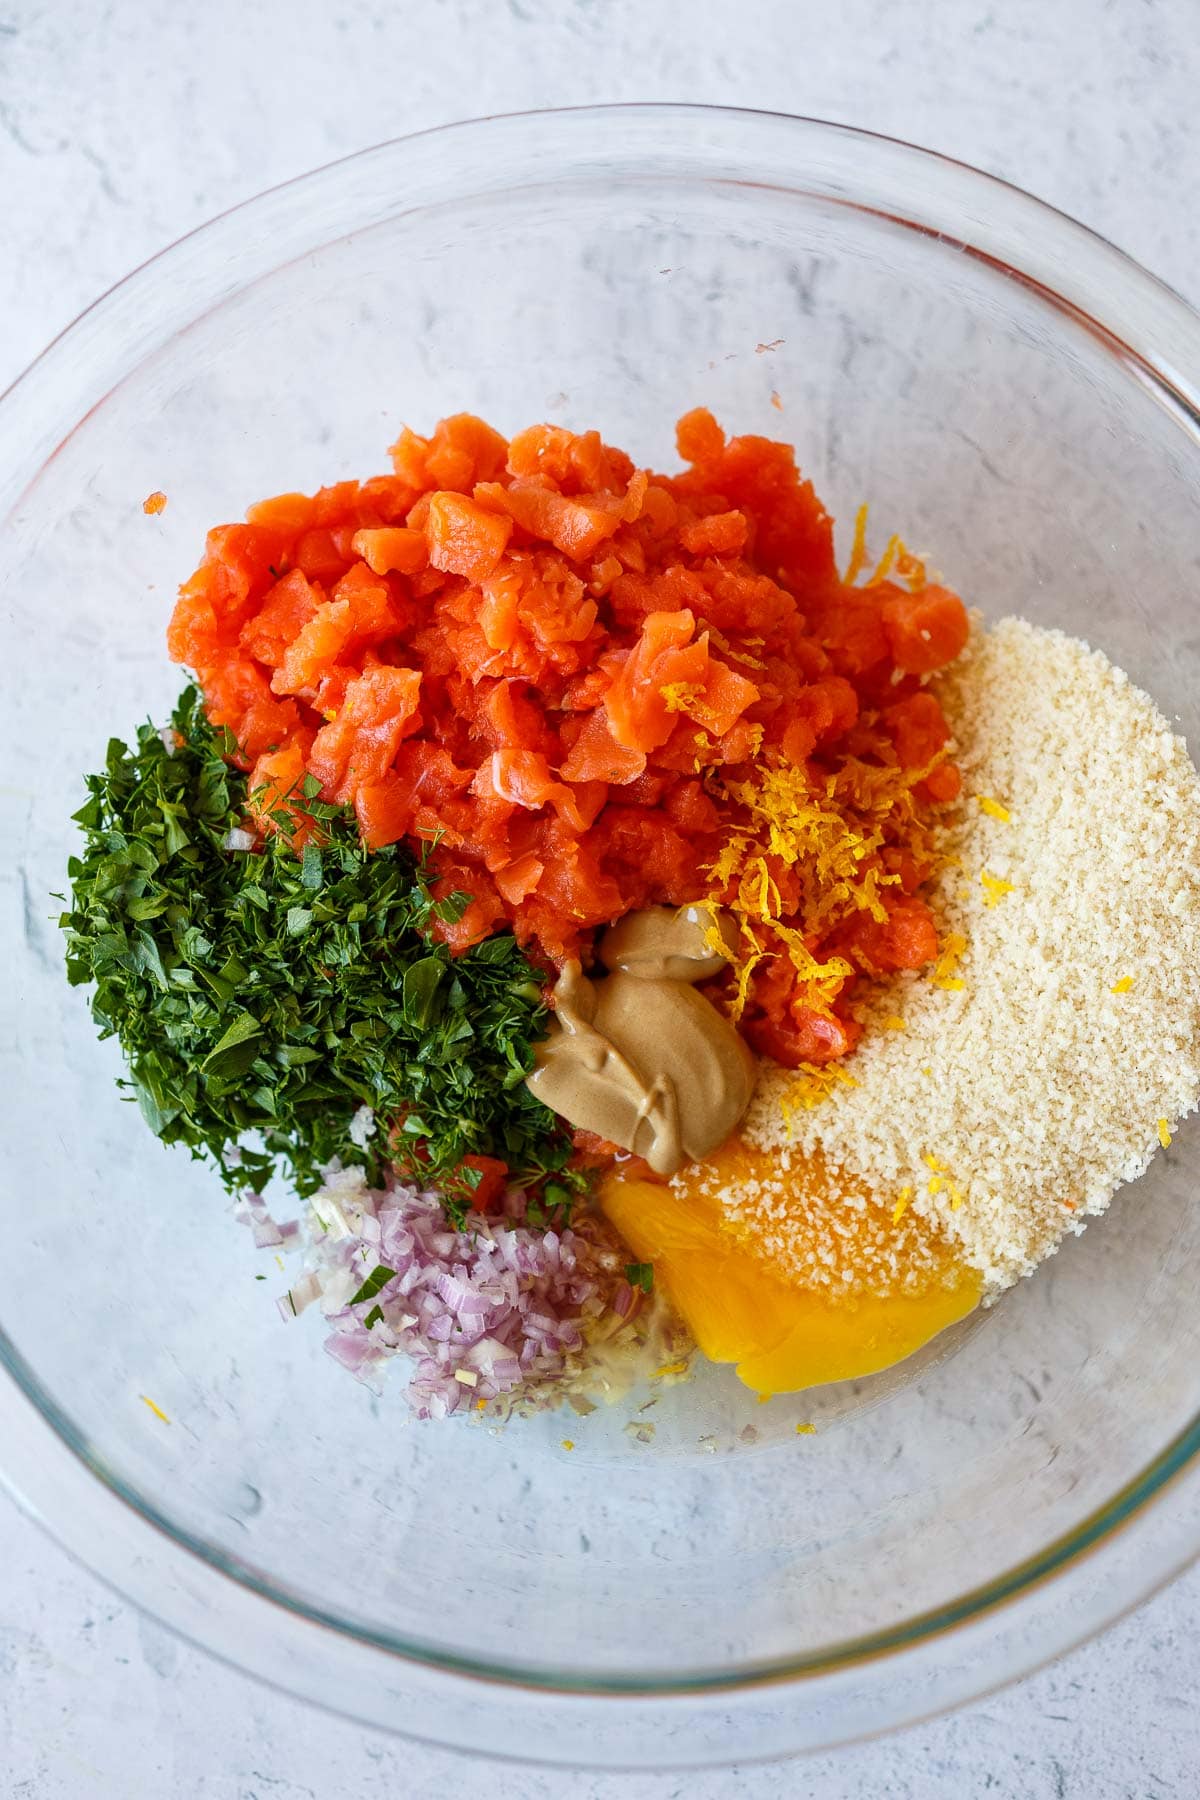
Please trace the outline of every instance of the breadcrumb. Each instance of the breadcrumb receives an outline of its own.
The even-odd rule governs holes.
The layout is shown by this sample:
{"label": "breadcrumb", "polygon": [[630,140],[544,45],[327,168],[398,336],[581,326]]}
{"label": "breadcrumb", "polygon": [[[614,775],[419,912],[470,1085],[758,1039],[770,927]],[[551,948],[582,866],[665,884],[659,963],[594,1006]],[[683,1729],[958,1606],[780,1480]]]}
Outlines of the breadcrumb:
{"label": "breadcrumb", "polygon": [[[1175,1121],[1196,1108],[1200,1091],[1200,780],[1181,739],[1123,672],[1078,640],[1011,618],[974,637],[963,656],[936,684],[976,806],[967,806],[945,827],[939,847],[966,867],[985,867],[997,844],[994,821],[1005,813],[1004,862],[1011,885],[1001,905],[990,905],[984,882],[965,888],[947,860],[930,895],[946,947],[933,979],[899,975],[863,1006],[864,1038],[850,1065],[857,1086],[832,1086],[819,1108],[792,1113],[789,1139],[779,1102],[794,1077],[765,1064],[744,1130],[752,1146],[786,1150],[792,1163],[818,1154],[850,1207],[915,1192],[902,1217],[934,1220],[993,1294],[1023,1276],[1107,1205],[1117,1188],[1140,1175]],[[779,1232],[778,1208],[743,1194],[725,1200],[743,1231]],[[924,1169],[954,1176],[934,1191]],[[1137,986],[1136,1009],[1112,1000]],[[880,1029],[902,1012],[907,1030]],[[961,957],[969,980],[964,986],[952,972]]]}

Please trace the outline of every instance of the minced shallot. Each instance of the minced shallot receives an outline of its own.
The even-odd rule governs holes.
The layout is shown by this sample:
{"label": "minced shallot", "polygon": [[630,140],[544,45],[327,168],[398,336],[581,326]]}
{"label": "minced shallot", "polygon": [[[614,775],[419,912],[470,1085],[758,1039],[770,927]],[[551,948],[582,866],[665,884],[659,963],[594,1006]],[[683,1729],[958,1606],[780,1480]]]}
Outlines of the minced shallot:
{"label": "minced shallot", "polygon": [[[369,1188],[361,1167],[328,1168],[324,1186],[307,1204],[307,1268],[279,1303],[286,1320],[318,1297],[331,1329],[326,1351],[357,1377],[368,1382],[396,1355],[410,1360],[408,1403],[421,1419],[442,1418],[461,1410],[546,1404],[563,1397],[579,1403],[588,1392],[614,1397],[614,1363],[621,1353],[644,1374],[651,1357],[662,1355],[662,1326],[634,1316],[640,1310],[625,1278],[626,1253],[601,1220],[589,1215],[574,1228],[535,1230],[523,1222],[524,1196],[510,1189],[501,1216],[469,1214],[461,1231],[451,1229],[437,1194],[390,1180],[382,1189]],[[261,1202],[248,1204],[255,1236],[269,1242],[272,1223]]]}

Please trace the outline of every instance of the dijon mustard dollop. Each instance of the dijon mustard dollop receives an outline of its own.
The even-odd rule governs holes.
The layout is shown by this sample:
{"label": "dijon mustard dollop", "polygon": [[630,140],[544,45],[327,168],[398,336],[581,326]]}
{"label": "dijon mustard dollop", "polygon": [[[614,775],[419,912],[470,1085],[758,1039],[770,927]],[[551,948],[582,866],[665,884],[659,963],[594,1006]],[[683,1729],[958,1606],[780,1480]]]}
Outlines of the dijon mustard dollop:
{"label": "dijon mustard dollop", "polygon": [[749,1104],[755,1077],[754,1059],[736,1029],[692,984],[717,973],[727,959],[713,933],[722,939],[730,927],[703,908],[655,908],[630,914],[603,935],[598,956],[610,973],[595,980],[584,975],[578,961],[567,964],[553,992],[555,1015],[527,1083],[538,1098],[572,1123],[643,1157],[657,1173],[667,1175],[708,1154],[730,1136]]}

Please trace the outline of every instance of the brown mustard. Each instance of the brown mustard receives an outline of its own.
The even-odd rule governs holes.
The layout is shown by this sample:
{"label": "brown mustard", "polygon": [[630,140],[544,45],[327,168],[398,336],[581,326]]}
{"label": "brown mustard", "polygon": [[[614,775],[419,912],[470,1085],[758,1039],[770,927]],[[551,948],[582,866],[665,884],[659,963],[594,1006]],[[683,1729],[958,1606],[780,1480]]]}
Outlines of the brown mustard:
{"label": "brown mustard", "polygon": [[[713,922],[707,909],[657,907],[630,914],[604,934],[599,947],[600,961],[612,972],[594,981],[583,975],[579,962],[568,962],[554,990],[555,1017],[547,1037],[537,1046],[537,1064],[527,1083],[536,1096],[570,1122],[645,1158],[655,1172],[666,1176],[707,1155],[730,1136],[749,1103],[755,1078],[754,1060],[738,1032],[691,984],[717,973],[728,959],[712,942]],[[732,927],[722,919],[716,927],[724,938]]]}

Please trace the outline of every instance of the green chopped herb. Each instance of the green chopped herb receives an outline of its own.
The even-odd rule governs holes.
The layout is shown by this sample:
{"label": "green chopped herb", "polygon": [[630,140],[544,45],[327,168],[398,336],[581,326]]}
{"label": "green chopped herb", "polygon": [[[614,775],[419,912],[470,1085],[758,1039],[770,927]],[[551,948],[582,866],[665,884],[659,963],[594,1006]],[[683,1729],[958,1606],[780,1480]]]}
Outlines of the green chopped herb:
{"label": "green chopped herb", "polygon": [[375,1305],[366,1316],[363,1322],[366,1329],[370,1330],[375,1323],[382,1321],[384,1316],[381,1307]]}
{"label": "green chopped herb", "polygon": [[395,1271],[383,1265],[377,1265],[370,1275],[366,1278],[358,1290],[352,1297],[348,1304],[352,1306],[375,1296],[395,1275]]}
{"label": "green chopped herb", "polygon": [[[496,935],[456,957],[432,933],[436,920],[458,918],[469,897],[457,892],[437,901],[427,863],[399,844],[367,852],[351,810],[320,801],[320,785],[309,775],[279,811],[284,830],[247,852],[225,849],[226,833],[246,826],[247,775],[230,763],[237,746],[228,731],[210,726],[195,686],[186,689],[172,718],[173,749],[147,723],[132,750],[114,738],[76,816],[86,843],[69,865],[72,898],[61,917],[71,984],[95,983],[91,1008],[102,1037],[118,1037],[143,1117],[160,1138],[215,1161],[228,1188],[261,1187],[277,1169],[289,1174],[302,1195],[316,1191],[330,1158],[363,1165],[374,1183],[393,1160],[443,1192],[454,1223],[465,1217],[476,1172],[461,1167],[469,1155],[501,1157],[547,1218],[564,1216],[585,1179],[569,1168],[571,1137],[524,1085],[546,1022],[541,978],[509,932]],[[364,1150],[349,1137],[352,1118],[365,1103],[382,1126]],[[313,834],[299,856],[287,839],[297,811],[313,820]]]}
{"label": "green chopped herb", "polygon": [[647,1295],[652,1291],[654,1283],[654,1272],[652,1263],[640,1262],[626,1265],[625,1270],[626,1279],[632,1287],[638,1288]]}

